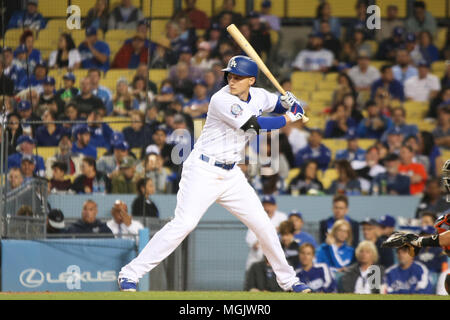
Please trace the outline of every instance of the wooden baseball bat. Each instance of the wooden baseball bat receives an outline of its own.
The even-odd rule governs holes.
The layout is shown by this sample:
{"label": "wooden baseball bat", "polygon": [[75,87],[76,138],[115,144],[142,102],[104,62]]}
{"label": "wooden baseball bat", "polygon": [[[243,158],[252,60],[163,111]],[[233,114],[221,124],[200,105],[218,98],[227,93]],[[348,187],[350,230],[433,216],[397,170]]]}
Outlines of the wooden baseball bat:
{"label": "wooden baseball bat", "polygon": [[[232,24],[227,27],[227,30],[233,38],[244,51],[251,59],[255,61],[258,67],[267,77],[275,87],[283,96],[287,93],[281,86],[277,80],[273,75],[248,41],[234,24]],[[309,118],[303,115],[302,120],[305,123],[309,121]]]}

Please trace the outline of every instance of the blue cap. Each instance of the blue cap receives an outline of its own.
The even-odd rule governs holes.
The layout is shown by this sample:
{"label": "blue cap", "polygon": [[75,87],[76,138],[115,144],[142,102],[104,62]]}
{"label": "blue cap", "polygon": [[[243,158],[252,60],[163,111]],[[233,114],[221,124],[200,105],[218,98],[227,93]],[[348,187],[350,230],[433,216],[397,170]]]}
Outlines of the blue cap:
{"label": "blue cap", "polygon": [[262,2],[261,7],[264,8],[270,8],[271,6],[271,1],[267,0],[266,0]]}
{"label": "blue cap", "polygon": [[97,28],[90,26],[92,27],[88,27],[85,32],[86,36],[98,35],[97,34]]}
{"label": "blue cap", "polygon": [[64,80],[70,80],[74,82],[76,81],[76,78],[74,74],[72,73],[66,73],[63,77]]}
{"label": "blue cap", "polygon": [[429,68],[430,66],[430,65],[427,61],[423,60],[422,60],[418,62],[417,65],[419,67],[425,67]]}
{"label": "blue cap", "polygon": [[396,223],[396,219],[393,217],[389,215],[384,215],[379,219],[378,223],[383,227],[395,227]]}
{"label": "blue cap", "polygon": [[34,164],[36,164],[36,161],[33,155],[26,155],[24,154],[21,159],[21,162],[26,161],[28,161]]}
{"label": "blue cap", "polygon": [[22,100],[22,102],[21,100],[17,106],[17,110],[20,111],[25,111],[31,109],[31,104],[30,102],[26,100]]}
{"label": "blue cap", "polygon": [[192,54],[192,48],[191,50],[190,46],[182,46],[180,49],[180,53],[187,53]]}
{"label": "blue cap", "polygon": [[416,40],[416,35],[413,33],[408,33],[405,38],[406,42],[415,42]]}
{"label": "blue cap", "polygon": [[302,213],[298,211],[294,210],[290,212],[288,218],[292,217],[290,216],[295,216],[303,220]]}
{"label": "blue cap", "polygon": [[396,135],[403,135],[403,134],[400,128],[396,126],[394,126],[390,128],[387,131],[387,135],[395,134]]}
{"label": "blue cap", "polygon": [[46,76],[44,80],[43,84],[54,85],[55,85],[55,80],[54,78],[50,76]]}
{"label": "blue cap", "polygon": [[117,143],[117,142],[124,141],[125,139],[124,134],[122,132],[118,131],[114,131],[111,137],[110,141],[110,145],[113,145]]}
{"label": "blue cap", "polygon": [[399,37],[403,36],[404,32],[405,31],[403,27],[398,26],[394,28],[393,31],[393,36],[397,36]]}
{"label": "blue cap", "polygon": [[125,141],[124,140],[122,141],[116,141],[116,142],[112,144],[113,149],[126,150],[130,149],[129,148],[129,144]]}
{"label": "blue cap", "polygon": [[166,86],[161,89],[161,94],[170,94],[174,93],[174,92],[173,88],[169,86]]}
{"label": "blue cap", "polygon": [[436,229],[432,226],[423,226],[420,233],[425,234],[434,234],[436,233]]}
{"label": "blue cap", "polygon": [[264,195],[261,200],[262,203],[267,203],[276,204],[276,201],[274,196],[272,195]]}
{"label": "blue cap", "polygon": [[166,135],[168,130],[168,129],[166,125],[165,124],[161,124],[163,125],[158,125],[160,126],[156,127],[155,132],[158,131],[163,131]]}
{"label": "blue cap", "polygon": [[25,142],[27,142],[31,144],[35,144],[35,140],[31,137],[26,135],[21,135],[17,140],[17,146]]}
{"label": "blue cap", "polygon": [[85,124],[79,124],[75,126],[74,126],[72,130],[73,137],[75,137],[75,138],[80,134],[88,133],[89,131],[89,129],[87,125]]}

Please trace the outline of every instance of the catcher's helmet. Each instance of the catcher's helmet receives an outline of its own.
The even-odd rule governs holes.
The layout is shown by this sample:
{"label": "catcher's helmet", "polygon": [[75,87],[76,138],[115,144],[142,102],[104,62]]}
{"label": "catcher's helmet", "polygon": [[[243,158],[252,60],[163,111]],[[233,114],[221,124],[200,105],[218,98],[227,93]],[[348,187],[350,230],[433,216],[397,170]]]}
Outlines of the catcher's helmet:
{"label": "catcher's helmet", "polygon": [[443,166],[442,171],[442,175],[443,185],[445,189],[446,194],[447,194],[446,198],[447,202],[450,202],[450,159],[448,159]]}
{"label": "catcher's helmet", "polygon": [[228,63],[227,68],[223,69],[224,75],[225,83],[228,83],[227,78],[228,73],[235,74],[241,76],[257,77],[258,71],[258,67],[256,63],[250,58],[242,55],[238,55],[231,58]]}

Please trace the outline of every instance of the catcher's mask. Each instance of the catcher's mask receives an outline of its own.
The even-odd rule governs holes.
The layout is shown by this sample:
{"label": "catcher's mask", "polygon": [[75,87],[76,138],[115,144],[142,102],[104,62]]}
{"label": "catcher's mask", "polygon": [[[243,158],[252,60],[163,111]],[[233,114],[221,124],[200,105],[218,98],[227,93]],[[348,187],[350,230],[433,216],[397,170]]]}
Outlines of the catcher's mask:
{"label": "catcher's mask", "polygon": [[446,194],[446,198],[447,202],[450,202],[450,159],[448,159],[445,163],[442,169],[442,175],[443,185],[445,189]]}

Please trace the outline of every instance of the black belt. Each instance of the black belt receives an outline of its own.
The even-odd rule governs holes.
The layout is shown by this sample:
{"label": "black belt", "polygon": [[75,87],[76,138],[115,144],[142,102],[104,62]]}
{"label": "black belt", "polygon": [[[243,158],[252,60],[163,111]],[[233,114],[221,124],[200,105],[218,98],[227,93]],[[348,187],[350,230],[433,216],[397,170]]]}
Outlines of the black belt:
{"label": "black belt", "polygon": [[[216,161],[214,164],[214,166],[216,166],[226,170],[230,170],[234,168],[235,164],[236,163],[229,164],[223,163]],[[205,155],[201,154],[200,157],[201,160],[206,162],[209,163],[210,157],[209,157]]]}

